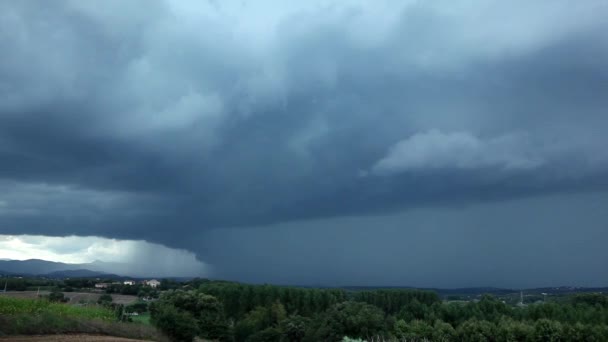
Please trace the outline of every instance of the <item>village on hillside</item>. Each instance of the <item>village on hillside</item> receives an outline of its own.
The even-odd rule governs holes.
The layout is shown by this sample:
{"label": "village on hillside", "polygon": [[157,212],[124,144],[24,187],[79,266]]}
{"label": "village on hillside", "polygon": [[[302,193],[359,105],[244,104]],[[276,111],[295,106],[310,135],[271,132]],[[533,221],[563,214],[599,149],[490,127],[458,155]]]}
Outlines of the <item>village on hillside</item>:
{"label": "village on hillside", "polygon": [[106,289],[114,285],[129,285],[133,286],[139,284],[145,286],[149,286],[153,288],[158,288],[161,284],[161,282],[155,279],[150,279],[152,280],[144,280],[140,281],[132,280],[125,280],[121,283],[122,282],[110,282],[112,283],[105,282],[95,283],[95,285],[94,285],[96,289]]}

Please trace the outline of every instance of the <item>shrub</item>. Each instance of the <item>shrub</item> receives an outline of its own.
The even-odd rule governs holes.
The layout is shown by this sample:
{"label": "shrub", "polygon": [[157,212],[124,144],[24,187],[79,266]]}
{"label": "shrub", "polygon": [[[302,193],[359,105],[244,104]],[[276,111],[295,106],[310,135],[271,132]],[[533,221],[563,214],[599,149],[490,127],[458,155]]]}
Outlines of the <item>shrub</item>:
{"label": "shrub", "polygon": [[197,334],[197,323],[193,316],[189,313],[184,311],[181,311],[172,306],[166,305],[157,308],[154,312],[152,319],[153,324],[173,341],[180,342],[184,341],[191,342]]}
{"label": "shrub", "polygon": [[48,295],[48,299],[52,302],[67,302],[68,300],[69,299],[65,298],[64,293],[57,291],[53,291]]}
{"label": "shrub", "polygon": [[[222,304],[216,297],[195,291],[170,290],[163,294],[159,300],[149,307],[154,323],[159,321],[155,319],[164,308],[173,308],[176,312],[183,313],[187,313],[194,321],[198,335],[203,338],[215,340],[230,340],[232,337],[232,331],[225,317]],[[173,311],[168,311],[167,315],[174,314]]]}
{"label": "shrub", "polygon": [[112,296],[109,294],[103,294],[98,298],[97,303],[100,304],[105,305],[109,305],[113,300]]}

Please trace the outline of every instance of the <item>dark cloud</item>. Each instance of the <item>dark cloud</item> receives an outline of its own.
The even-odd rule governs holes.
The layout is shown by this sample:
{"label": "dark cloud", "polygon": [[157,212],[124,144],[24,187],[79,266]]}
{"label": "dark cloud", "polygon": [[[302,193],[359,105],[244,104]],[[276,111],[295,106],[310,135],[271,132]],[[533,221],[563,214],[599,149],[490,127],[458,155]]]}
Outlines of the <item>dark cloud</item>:
{"label": "dark cloud", "polygon": [[[608,254],[602,246],[608,235],[605,225],[607,214],[605,192],[588,194],[543,196],[511,201],[487,202],[448,208],[416,208],[401,214],[316,220],[303,223],[295,222],[251,229],[237,228],[212,230],[205,233],[199,244],[208,255],[216,257],[218,270],[224,278],[261,282],[268,279],[287,284],[300,283],[337,286],[350,284],[371,285],[381,284],[398,286],[404,284],[421,287],[466,287],[477,286],[520,287],[551,286],[575,283],[581,286],[604,286],[608,280],[608,273],[603,270],[608,258]],[[232,246],[233,250],[227,251],[224,246]]]}
{"label": "dark cloud", "polygon": [[[399,7],[381,1],[373,4],[324,1],[301,5],[238,2],[212,3],[168,1],[108,1],[94,6],[78,1],[59,1],[50,6],[34,0],[0,4],[0,108],[0,233],[71,234],[143,239],[191,250],[231,270],[223,255],[206,251],[191,236],[201,237],[213,228],[225,235],[228,227],[247,227],[268,239],[260,226],[312,219],[300,229],[316,233],[318,221],[347,216],[391,217],[403,211],[426,207],[439,211],[484,201],[493,202],[606,190],[608,171],[607,137],[608,45],[604,37],[608,7],[602,0],[572,5],[566,1],[517,2],[406,4]],[[509,229],[498,224],[489,231],[499,233]],[[356,232],[377,230],[357,225]],[[303,245],[314,247],[318,243],[307,240]],[[235,264],[245,254],[235,253]]]}

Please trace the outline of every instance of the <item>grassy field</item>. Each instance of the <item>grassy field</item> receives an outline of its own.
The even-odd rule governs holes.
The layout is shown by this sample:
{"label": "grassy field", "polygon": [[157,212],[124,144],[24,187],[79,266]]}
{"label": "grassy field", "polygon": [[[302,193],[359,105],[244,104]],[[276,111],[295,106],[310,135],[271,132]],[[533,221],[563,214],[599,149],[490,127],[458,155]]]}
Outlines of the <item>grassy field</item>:
{"label": "grassy field", "polygon": [[[86,292],[63,292],[65,297],[69,299],[68,303],[73,304],[81,302],[96,302],[100,296],[100,293]],[[40,295],[48,295],[50,291],[10,291],[3,294],[0,296],[6,296],[18,298],[25,298],[36,299]],[[138,300],[137,296],[116,294],[111,294],[114,303],[126,305],[130,304]]]}
{"label": "grassy field", "polygon": [[134,322],[142,323],[143,324],[150,325],[150,315],[149,313],[145,313],[137,316],[131,316],[131,318],[133,321]]}
{"label": "grassy field", "polygon": [[98,319],[108,321],[114,319],[114,313],[110,310],[99,306],[87,307],[82,307],[50,302],[46,300],[32,299],[23,299],[4,296],[0,294],[0,315],[18,315],[22,314],[33,315],[39,315],[48,313],[56,315],[60,317],[76,317],[88,319]]}
{"label": "grassy field", "polygon": [[[48,300],[40,299],[17,298],[0,295],[0,336],[31,335],[66,334],[83,334],[104,335],[158,341],[166,341],[165,337],[160,334],[155,328],[148,324],[128,323],[117,322],[114,311],[97,305],[83,306],[49,302]],[[144,316],[141,323],[145,323],[146,318]]]}

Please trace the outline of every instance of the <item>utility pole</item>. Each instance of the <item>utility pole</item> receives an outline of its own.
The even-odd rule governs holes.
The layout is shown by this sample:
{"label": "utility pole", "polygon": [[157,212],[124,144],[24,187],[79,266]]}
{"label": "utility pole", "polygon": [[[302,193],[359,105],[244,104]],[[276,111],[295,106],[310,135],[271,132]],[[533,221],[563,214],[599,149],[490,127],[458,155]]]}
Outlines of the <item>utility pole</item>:
{"label": "utility pole", "polygon": [[520,292],[520,302],[516,304],[520,307],[521,307],[525,306],[524,302],[523,291],[522,289]]}

